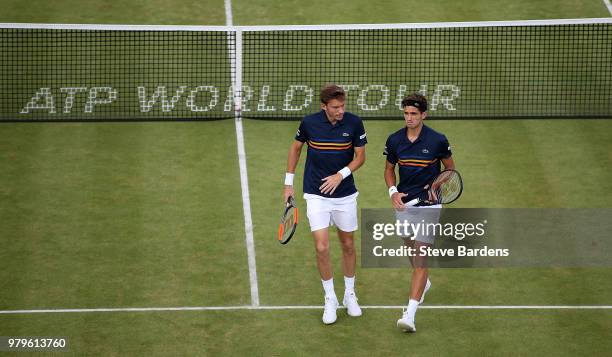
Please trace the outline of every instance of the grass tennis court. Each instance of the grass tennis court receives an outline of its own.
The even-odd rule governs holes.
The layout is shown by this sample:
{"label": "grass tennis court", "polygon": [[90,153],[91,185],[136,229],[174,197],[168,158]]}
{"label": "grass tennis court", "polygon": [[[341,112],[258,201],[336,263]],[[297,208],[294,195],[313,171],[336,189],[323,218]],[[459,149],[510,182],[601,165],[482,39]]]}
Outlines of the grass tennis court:
{"label": "grass tennis court", "polygon": [[[0,310],[82,308],[248,306],[251,302],[234,121],[175,123],[0,123]],[[0,314],[0,336],[68,336],[72,355],[345,355],[362,356],[411,354],[420,355],[605,355],[611,348],[612,310],[473,310],[423,309],[418,314],[419,333],[404,335],[394,327],[400,310],[366,309],[362,318],[350,319],[341,310],[336,325],[322,326],[319,309],[295,310],[249,310]],[[567,120],[447,120],[428,123],[449,136],[458,168],[464,176],[466,191],[455,207],[610,207],[612,203],[612,122],[608,120]],[[289,246],[280,246],[274,239],[281,206],[281,186],[287,152],[298,123],[245,120],[244,127],[260,302],[262,306],[322,305],[322,295],[306,220]],[[306,4],[290,2],[233,1],[235,25],[330,23],[448,21],[597,17],[610,16],[602,1],[449,2],[422,5],[414,12],[399,0],[384,6],[363,1],[326,3],[317,1]],[[431,272],[433,284],[426,305],[612,305],[612,268],[539,269],[509,268],[505,269],[438,269]],[[159,3],[98,1],[89,3],[66,1],[32,4],[27,12],[18,2],[4,0],[0,22],[223,24],[223,1]],[[356,175],[360,207],[387,207],[388,200],[382,175],[384,162],[381,154],[387,134],[403,126],[400,117],[395,121],[365,121],[369,139],[366,164]],[[357,291],[362,305],[404,305],[410,275],[402,269],[362,269],[357,271]],[[340,272],[338,243],[332,239],[332,259],[335,272]],[[301,181],[304,158],[303,153],[296,183]],[[298,193],[299,208],[306,206]]]}

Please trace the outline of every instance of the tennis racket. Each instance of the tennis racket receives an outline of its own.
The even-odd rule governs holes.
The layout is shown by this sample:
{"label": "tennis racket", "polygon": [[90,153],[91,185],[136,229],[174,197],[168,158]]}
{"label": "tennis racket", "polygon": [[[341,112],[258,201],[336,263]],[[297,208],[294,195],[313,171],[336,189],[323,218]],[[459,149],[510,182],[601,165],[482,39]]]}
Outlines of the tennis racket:
{"label": "tennis racket", "polygon": [[298,209],[295,205],[294,197],[290,196],[287,201],[285,210],[281,218],[278,230],[278,239],[281,244],[287,244],[294,234],[297,226],[298,220]]}
{"label": "tennis racket", "polygon": [[450,169],[446,169],[439,173],[430,184],[426,185],[422,193],[418,195],[418,197],[409,201],[407,196],[402,197],[402,201],[408,206],[414,206],[420,203],[426,203],[427,205],[446,204],[453,202],[459,198],[463,190],[463,186],[462,179],[458,171]]}

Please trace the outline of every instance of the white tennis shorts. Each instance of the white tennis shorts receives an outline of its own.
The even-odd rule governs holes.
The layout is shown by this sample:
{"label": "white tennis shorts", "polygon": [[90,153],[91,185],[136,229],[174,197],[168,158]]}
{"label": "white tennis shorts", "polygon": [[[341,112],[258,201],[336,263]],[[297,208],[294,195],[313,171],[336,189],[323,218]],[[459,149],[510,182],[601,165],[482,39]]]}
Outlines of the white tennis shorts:
{"label": "white tennis shorts", "polygon": [[440,213],[441,209],[441,205],[426,206],[419,206],[413,207],[407,206],[402,210],[396,210],[396,219],[401,222],[408,221],[409,223],[416,224],[420,223],[421,225],[416,231],[412,230],[411,235],[414,236],[414,240],[424,243],[434,244],[435,239],[435,235],[433,234],[433,230],[428,230],[421,226],[428,224],[435,224],[439,222]]}
{"label": "white tennis shorts", "polygon": [[335,225],[340,230],[346,232],[355,232],[358,228],[357,205],[357,200],[358,192],[349,196],[338,198],[328,198],[310,194],[303,194],[307,204],[307,214],[311,230],[314,231],[327,228],[331,225]]}

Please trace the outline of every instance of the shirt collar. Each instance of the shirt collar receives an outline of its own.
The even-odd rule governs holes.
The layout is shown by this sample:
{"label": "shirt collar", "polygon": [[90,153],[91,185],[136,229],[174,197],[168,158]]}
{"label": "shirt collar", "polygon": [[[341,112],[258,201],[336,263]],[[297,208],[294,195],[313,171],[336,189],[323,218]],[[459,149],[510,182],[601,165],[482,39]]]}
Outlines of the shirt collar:
{"label": "shirt collar", "polygon": [[344,118],[336,123],[337,124],[332,126],[331,122],[329,121],[324,110],[321,110],[320,113],[320,121],[324,123],[326,123],[333,127],[338,127],[344,125],[344,123],[346,119],[346,112]]}
{"label": "shirt collar", "polygon": [[407,136],[408,130],[408,129],[406,126],[404,132],[404,137],[406,141],[410,144],[414,144],[419,142],[423,140],[429,131],[429,129],[424,123],[418,137],[417,138],[414,142],[410,142],[408,139],[408,134]]}

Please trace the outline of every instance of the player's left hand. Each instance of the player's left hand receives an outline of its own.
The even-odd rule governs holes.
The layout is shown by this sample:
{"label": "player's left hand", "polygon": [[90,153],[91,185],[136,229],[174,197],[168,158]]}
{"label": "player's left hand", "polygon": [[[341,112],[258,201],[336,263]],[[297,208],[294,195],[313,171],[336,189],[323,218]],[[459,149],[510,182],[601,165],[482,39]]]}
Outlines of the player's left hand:
{"label": "player's left hand", "polygon": [[337,174],[331,175],[322,179],[323,183],[319,188],[322,193],[332,195],[335,191],[338,186],[339,186],[343,179],[342,175],[339,173],[335,173]]}
{"label": "player's left hand", "polygon": [[294,190],[293,186],[291,186],[285,185],[283,191],[283,202],[285,205],[288,201],[288,199],[290,196],[294,196]]}
{"label": "player's left hand", "polygon": [[402,198],[407,195],[404,193],[399,192],[395,192],[391,197],[392,206],[397,210],[402,210],[406,208],[405,204],[402,202]]}

